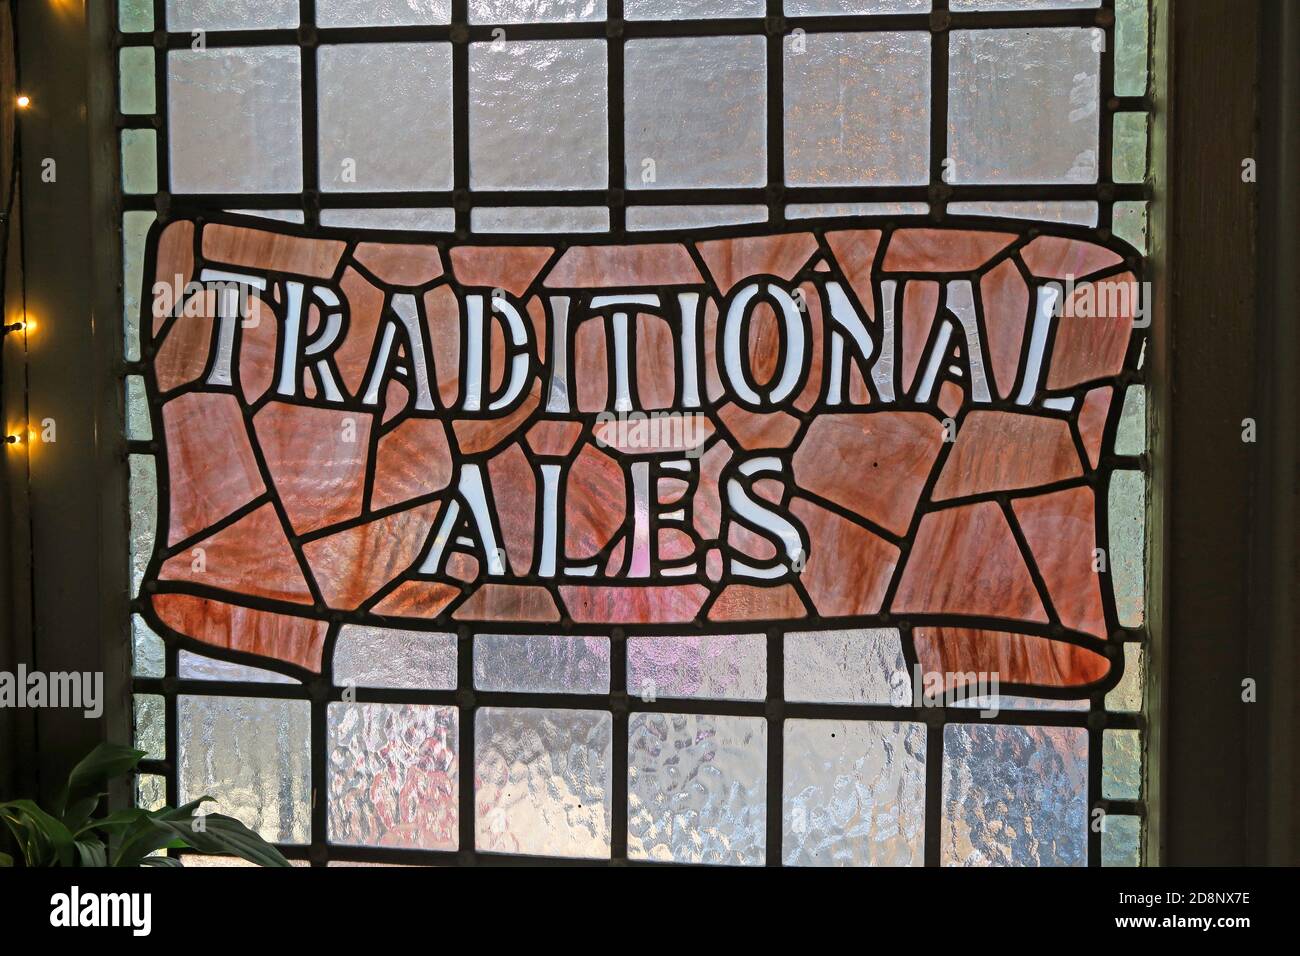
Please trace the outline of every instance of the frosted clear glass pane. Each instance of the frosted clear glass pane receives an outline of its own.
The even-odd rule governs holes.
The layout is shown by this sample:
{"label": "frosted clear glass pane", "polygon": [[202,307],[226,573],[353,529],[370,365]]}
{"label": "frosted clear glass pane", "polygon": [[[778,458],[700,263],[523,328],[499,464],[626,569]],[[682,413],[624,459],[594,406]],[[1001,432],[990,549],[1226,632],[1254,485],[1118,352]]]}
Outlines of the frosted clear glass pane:
{"label": "frosted clear glass pane", "polygon": [[138,595],[144,572],[153,551],[157,509],[157,485],[155,459],[150,455],[129,455],[130,544],[131,570],[131,596]]}
{"label": "frosted clear glass pane", "polygon": [[628,637],[627,642],[627,692],[648,702],[663,698],[689,698],[735,700],[763,700],[766,696],[767,674],[766,636],[762,634],[704,635]]}
{"label": "frosted clear glass pane", "polygon": [[1119,683],[1106,695],[1105,706],[1109,712],[1138,712],[1142,710],[1145,673],[1145,654],[1141,645],[1134,643],[1125,643],[1123,647],[1124,651],[1124,671]]}
{"label": "frosted clear glass pane", "polygon": [[787,719],[784,728],[783,825],[782,851],[784,865],[839,866],[919,866],[924,864],[926,727],[921,723],[863,722]]}
{"label": "frosted clear glass pane", "polygon": [[551,233],[574,232],[603,232],[609,230],[609,210],[603,207],[488,207],[474,209],[471,213],[471,229],[479,233]]}
{"label": "frosted clear glass pane", "polygon": [[605,42],[596,40],[507,42],[498,49],[488,43],[470,44],[470,83],[469,98],[471,187],[481,189],[530,189],[605,188],[608,183],[607,129],[607,71]]}
{"label": "frosted clear glass pane", "polygon": [[161,695],[147,694],[134,694],[133,699],[133,745],[136,749],[144,751],[147,759],[166,760],[166,737],[165,700]]}
{"label": "frosted clear glass pane", "polygon": [[384,43],[321,46],[317,51],[319,120],[319,172],[322,189],[337,191],[432,191],[452,188],[452,56],[450,43]]}
{"label": "frosted clear glass pane", "polygon": [[131,619],[132,653],[132,676],[150,678],[164,677],[165,673],[165,649],[162,639],[152,631],[142,618],[134,614]]}
{"label": "frosted clear glass pane", "polygon": [[787,701],[908,705],[912,700],[912,685],[903,654],[899,632],[893,628],[835,630],[786,633],[784,639],[785,695]]}
{"label": "frosted clear glass pane", "polygon": [[1104,827],[1102,833],[1102,865],[1116,867],[1136,867],[1141,865],[1141,818],[1133,815],[1107,814],[1104,819]]}
{"label": "frosted clear glass pane", "polygon": [[811,16],[870,13],[908,13],[927,12],[932,8],[931,0],[785,0],[784,10],[787,15],[796,16]]}
{"label": "frosted clear glass pane", "polygon": [[790,203],[785,208],[786,217],[790,219],[853,216],[889,216],[924,215],[929,212],[929,205],[924,202],[906,202],[842,203]]}
{"label": "frosted clear glass pane", "polygon": [[1125,627],[1139,627],[1144,621],[1145,476],[1140,471],[1117,471],[1112,474],[1109,495],[1109,517],[1110,569],[1119,623]]}
{"label": "frosted clear glass pane", "polygon": [[286,222],[301,224],[305,221],[304,213],[300,210],[286,209],[229,209],[229,213]]}
{"label": "frosted clear glass pane", "polygon": [[1121,729],[1103,731],[1102,786],[1102,795],[1104,799],[1136,800],[1141,798],[1142,762],[1142,745],[1140,732],[1136,730]]}
{"label": "frosted clear glass pane", "polygon": [[949,0],[949,10],[960,12],[999,10],[1024,10],[1078,8],[1096,8],[1100,6],[1100,0]]}
{"label": "frosted clear glass pane", "polygon": [[766,115],[765,40],[759,36],[648,39],[629,41],[625,47],[625,183],[630,188],[746,187],[766,183]]}
{"label": "frosted clear glass pane", "polygon": [[787,37],[784,43],[785,178],[789,185],[903,185],[929,182],[929,112],[930,34],[918,32],[810,33]]}
{"label": "frosted clear glass pane", "polygon": [[269,192],[299,192],[302,187],[301,93],[299,51],[295,46],[172,51],[169,55],[168,107],[171,190],[176,193]]}
{"label": "frosted clear glass pane", "polygon": [[151,194],[158,191],[156,149],[156,134],[154,130],[136,129],[124,129],[121,133],[121,172],[123,192],[127,194]]}
{"label": "frosted clear glass pane", "polygon": [[455,213],[452,208],[394,208],[322,209],[320,219],[322,225],[336,227],[421,231],[450,232],[455,228]]}
{"label": "frosted clear glass pane", "polygon": [[589,21],[606,19],[606,0],[468,0],[469,22],[474,23],[506,24],[517,23]]}
{"label": "frosted clear glass pane", "polygon": [[1057,699],[1009,695],[985,695],[958,699],[952,702],[953,707],[985,711],[1024,710],[1053,711],[1088,711],[1090,702],[1086,699]]}
{"label": "frosted clear glass pane", "polygon": [[1146,170],[1147,135],[1148,117],[1146,113],[1130,112],[1113,114],[1113,158],[1112,165],[1113,179],[1117,182],[1135,183],[1144,181]]}
{"label": "frosted clear glass pane", "polygon": [[1091,183],[1097,180],[1099,68],[1103,32],[1092,28],[1036,28],[1011,30],[958,30],[951,33],[949,75],[949,181],[953,183]]}
{"label": "frosted clear glass pane", "polygon": [[635,231],[688,228],[699,228],[718,225],[764,222],[768,217],[768,208],[762,205],[709,205],[705,206],[641,206],[628,208],[625,213],[627,229]]}
{"label": "frosted clear glass pane", "polygon": [[123,114],[153,114],[156,109],[154,50],[150,47],[125,47],[120,50],[119,59],[120,66],[119,81],[120,109]]}
{"label": "frosted clear glass pane", "polygon": [[701,864],[763,865],[765,857],[766,829],[766,720],[756,717],[655,713],[634,713],[629,720],[628,759],[628,858]]}
{"label": "frosted clear glass pane", "polygon": [[978,215],[1037,220],[1095,226],[1098,218],[1098,204],[1091,201],[964,201],[947,203],[946,211],[952,215]]}
{"label": "frosted clear glass pane", "polygon": [[1147,80],[1147,60],[1149,21],[1148,16],[1148,0],[1116,0],[1115,7],[1116,20],[1115,29],[1115,70],[1114,91],[1117,96],[1140,96],[1146,94]]}
{"label": "frosted clear glass pane", "polygon": [[166,19],[168,29],[173,31],[206,30],[223,30],[293,28],[299,25],[299,0],[166,0]]}
{"label": "frosted clear glass pane", "polygon": [[265,669],[217,659],[180,650],[177,665],[179,676],[183,679],[205,681],[225,681],[255,683],[297,684],[302,682],[289,676]]}
{"label": "frosted clear glass pane", "polygon": [[335,703],[328,706],[329,763],[328,802],[328,832],[331,843],[438,850],[458,849],[459,741],[458,711],[455,707],[406,704]]}
{"label": "frosted clear glass pane", "polygon": [[271,842],[303,844],[311,839],[310,722],[309,701],[181,695],[177,699],[180,754],[178,772],[180,802],[185,803],[207,794],[217,800],[209,809],[235,817]]}
{"label": "frosted clear glass pane", "polygon": [[152,810],[158,810],[167,805],[166,792],[166,782],[164,776],[152,774],[140,774],[136,776],[135,807]]}
{"label": "frosted clear glass pane", "polygon": [[1148,251],[1147,238],[1148,234],[1147,203],[1143,201],[1118,201],[1113,204],[1112,232],[1115,236],[1127,242],[1143,255]]}
{"label": "frosted clear glass pane", "polygon": [[119,0],[118,9],[118,20],[119,28],[123,33],[134,32],[145,32],[152,31],[154,24],[154,13],[153,0]]}
{"label": "frosted clear glass pane", "polygon": [[628,20],[678,20],[735,17],[762,17],[766,8],[765,0],[624,0],[624,18]]}
{"label": "frosted clear glass pane", "polygon": [[334,650],[333,673],[335,685],[380,688],[402,688],[440,690],[455,689],[457,682],[457,638],[455,634],[412,631],[348,624],[341,628]]}
{"label": "frosted clear glass pane", "polygon": [[609,693],[609,638],[574,636],[479,634],[474,637],[473,658],[474,686],[479,690],[527,693],[563,693],[586,694]]}
{"label": "frosted clear glass pane", "polygon": [[944,865],[1083,866],[1087,861],[1087,731],[1082,728],[948,724],[944,729],[941,860]]}
{"label": "frosted clear glass pane", "polygon": [[412,25],[419,24],[446,24],[450,22],[451,0],[316,0],[316,24],[323,27]]}
{"label": "frosted clear glass pane", "polygon": [[1115,453],[1121,455],[1140,455],[1146,450],[1146,418],[1145,387],[1141,385],[1130,385],[1125,393],[1124,402],[1115,440]]}
{"label": "frosted clear glass pane", "polygon": [[126,376],[126,438],[133,440],[150,440],[153,436],[145,390],[144,380],[142,376]]}
{"label": "frosted clear glass pane", "polygon": [[583,858],[609,858],[610,850],[612,716],[607,712],[579,710],[499,708],[480,708],[475,715],[475,818],[476,848],[480,851]]}

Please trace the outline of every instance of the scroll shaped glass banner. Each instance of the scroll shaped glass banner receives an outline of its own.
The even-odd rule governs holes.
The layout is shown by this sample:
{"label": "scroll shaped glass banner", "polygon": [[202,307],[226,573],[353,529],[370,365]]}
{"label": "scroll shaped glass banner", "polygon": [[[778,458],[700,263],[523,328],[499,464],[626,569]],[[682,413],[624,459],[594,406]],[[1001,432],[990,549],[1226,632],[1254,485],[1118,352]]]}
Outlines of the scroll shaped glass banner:
{"label": "scroll shaped glass banner", "polygon": [[161,436],[159,530],[142,597],[150,624],[181,645],[295,673],[320,672],[339,629],[348,622],[440,631],[462,625],[501,632],[668,633],[899,626],[909,660],[934,673],[1000,673],[1004,688],[1078,697],[1108,682],[1118,626],[1106,555],[1106,497],[1124,385],[1135,377],[1146,313],[1133,249],[1089,240],[1076,228],[837,219],[802,231],[714,230],[697,242],[535,244],[377,241],[232,217],[160,224],[151,238],[144,329],[154,435]]}

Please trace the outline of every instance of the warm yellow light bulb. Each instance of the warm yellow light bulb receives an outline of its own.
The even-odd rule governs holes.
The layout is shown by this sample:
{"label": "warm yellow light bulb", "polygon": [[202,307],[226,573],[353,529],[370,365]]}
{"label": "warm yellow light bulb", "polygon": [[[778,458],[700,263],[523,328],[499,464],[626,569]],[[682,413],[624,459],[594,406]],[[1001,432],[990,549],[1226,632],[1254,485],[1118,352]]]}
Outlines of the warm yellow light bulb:
{"label": "warm yellow light bulb", "polygon": [[29,96],[25,94],[19,94],[16,99],[16,104],[19,109],[25,109],[30,106],[31,100]]}

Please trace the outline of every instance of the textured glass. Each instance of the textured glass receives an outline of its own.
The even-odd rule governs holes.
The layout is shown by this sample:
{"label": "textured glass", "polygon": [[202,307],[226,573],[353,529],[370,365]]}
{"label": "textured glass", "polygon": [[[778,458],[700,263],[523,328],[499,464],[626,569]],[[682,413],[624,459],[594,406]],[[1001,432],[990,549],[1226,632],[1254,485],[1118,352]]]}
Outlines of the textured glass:
{"label": "textured glass", "polygon": [[949,9],[953,11],[968,12],[999,10],[1062,9],[1067,8],[1095,8],[1100,6],[1100,0],[949,0]]}
{"label": "textured glass", "polygon": [[531,189],[604,188],[608,185],[607,74],[605,42],[596,40],[566,40],[558,41],[514,41],[503,44],[471,43],[469,103],[471,187],[479,189]]}
{"label": "textured glass", "polygon": [[786,217],[790,219],[817,218],[853,216],[897,216],[924,215],[929,212],[929,204],[924,202],[899,202],[853,203],[839,202],[841,203],[792,203],[785,206]]}
{"label": "textured glass", "polygon": [[476,848],[480,851],[583,858],[608,858],[610,850],[612,716],[607,712],[579,710],[495,708],[480,708],[475,715],[475,820]]}
{"label": "textured glass", "polygon": [[207,30],[224,30],[292,28],[299,26],[299,0],[166,0],[166,17],[168,30],[176,31]]}
{"label": "textured glass", "polygon": [[166,790],[166,778],[160,775],[152,774],[138,774],[136,778],[135,807],[152,810],[159,810],[167,805]]}
{"label": "textured glass", "polygon": [[471,214],[471,226],[473,231],[479,233],[530,233],[603,232],[609,229],[609,210],[604,207],[488,207],[472,209]]}
{"label": "textured glass", "polygon": [[179,676],[183,679],[205,681],[223,681],[255,683],[296,684],[302,682],[277,672],[209,657],[185,651],[179,651],[177,666]]}
{"label": "textured glass", "polygon": [[944,729],[941,859],[944,865],[1085,865],[1087,860],[1087,732],[1082,728],[1003,726],[983,724],[948,724]]}
{"label": "textured glass", "polygon": [[1112,231],[1116,237],[1126,241],[1144,255],[1148,252],[1147,240],[1148,232],[1147,203],[1143,201],[1116,201],[1113,205]]}
{"label": "textured glass", "polygon": [[119,88],[121,112],[125,114],[153,114],[156,109],[154,52],[151,47],[126,47],[120,50],[120,77]]}
{"label": "textured glass", "polygon": [[157,482],[155,460],[151,455],[130,455],[129,459],[130,545],[131,567],[131,596],[137,595],[149,560],[153,552],[157,509]]}
{"label": "textured glass", "polygon": [[1146,165],[1148,118],[1147,113],[1121,112],[1113,116],[1113,177],[1116,182],[1134,183],[1143,181],[1146,173]]}
{"label": "textured glass", "polygon": [[446,24],[450,22],[451,0],[316,0],[316,24],[323,27],[368,26],[391,26],[425,24]]}
{"label": "textured glass", "polygon": [[1114,93],[1119,96],[1140,96],[1146,94],[1147,82],[1148,16],[1148,0],[1116,0],[1115,7],[1116,20],[1115,29],[1115,70]]}
{"label": "textured glass", "polygon": [[930,34],[921,32],[801,33],[784,40],[784,113],[785,181],[792,185],[836,186],[925,184],[929,177],[929,118]]}
{"label": "textured glass", "polygon": [[1145,681],[1145,653],[1143,647],[1136,643],[1125,643],[1123,647],[1124,653],[1124,671],[1120,681],[1106,696],[1105,705],[1107,710],[1113,712],[1138,712],[1142,710]]}
{"label": "textured glass", "polygon": [[653,701],[661,697],[739,700],[763,700],[766,696],[767,675],[766,660],[766,637],[762,634],[706,635],[628,637],[627,642],[627,692],[646,701]]}
{"label": "textured glass", "polygon": [[786,633],[784,640],[785,695],[787,700],[811,702],[909,705],[912,699],[912,686],[897,629],[875,629],[832,630]]}
{"label": "textured glass", "polygon": [[920,723],[787,719],[784,729],[782,854],[785,865],[840,866],[919,866],[924,864],[926,727]]}
{"label": "textured glass", "polygon": [[764,0],[625,0],[623,8],[625,20],[676,20],[743,17],[763,17],[766,8]]}
{"label": "textured glass", "polygon": [[765,858],[766,830],[766,720],[756,717],[635,712],[628,722],[628,858],[701,864],[762,865]]}
{"label": "textured glass", "polygon": [[1044,28],[1029,30],[956,30],[951,34],[949,70],[949,183],[1092,183],[1097,180],[1099,68],[1102,33],[1096,29]]}
{"label": "textured glass", "polygon": [[300,224],[306,221],[302,210],[286,209],[230,209],[225,211],[234,214]]}
{"label": "textured glass", "polygon": [[758,186],[766,183],[766,79],[764,38],[756,36],[645,39],[626,42],[625,49],[625,183],[631,189]]}
{"label": "textured glass", "polygon": [[931,0],[785,0],[784,11],[789,16],[811,16],[872,13],[908,13],[927,12],[932,8]]}
{"label": "textured glass", "polygon": [[609,639],[604,637],[532,635],[479,634],[474,637],[473,660],[474,687],[485,691],[588,694],[609,693]]}
{"label": "textured glass", "polygon": [[1110,568],[1119,622],[1123,627],[1139,627],[1144,621],[1145,476],[1139,471],[1117,471],[1112,474],[1109,495]]}
{"label": "textured glass", "polygon": [[153,194],[158,190],[156,153],[157,145],[157,135],[154,130],[136,129],[124,129],[121,133],[121,171],[123,192],[129,194]]}
{"label": "textured glass", "polygon": [[996,216],[1009,218],[1042,220],[1091,226],[1097,226],[1098,204],[1093,201],[1031,201],[965,201],[948,203],[946,208],[948,213],[955,216],[966,215]]}
{"label": "textured glass", "polygon": [[335,703],[328,706],[329,760],[329,784],[328,829],[331,842],[355,845],[450,850],[458,848],[459,741],[457,708],[408,704]]}
{"label": "textured glass", "polygon": [[147,759],[166,760],[166,737],[165,700],[161,695],[145,694],[134,694],[133,699],[133,744],[135,748],[144,751]]}
{"label": "textured glass", "polygon": [[126,376],[126,438],[133,440],[149,440],[153,437],[143,376]]}
{"label": "textured glass", "polygon": [[509,24],[543,22],[565,22],[603,20],[607,14],[605,0],[468,0],[469,22],[474,23]]}
{"label": "textured glass", "polygon": [[411,207],[407,208],[375,209],[322,209],[320,219],[322,226],[372,229],[450,232],[455,228],[455,214],[453,209]]}
{"label": "textured glass", "polygon": [[403,630],[350,624],[342,626],[334,649],[333,676],[336,685],[381,688],[401,688],[439,690],[455,689],[457,682],[457,638],[455,634]]}
{"label": "textured glass", "polygon": [[153,0],[119,0],[118,7],[118,21],[119,29],[123,32],[145,32],[152,31],[154,24],[154,15]]}
{"label": "textured glass", "polygon": [[704,205],[700,206],[639,206],[626,208],[626,228],[633,231],[648,231],[668,229],[697,228],[716,225],[764,222],[768,217],[768,208],[762,205]]}
{"label": "textured glass", "polygon": [[1142,744],[1140,732],[1135,729],[1104,730],[1103,737],[1102,795],[1105,799],[1136,800],[1141,797],[1142,763]]}
{"label": "textured glass", "polygon": [[138,361],[140,357],[139,332],[140,297],[143,280],[143,267],[145,240],[149,229],[156,218],[156,212],[128,211],[123,214],[123,290],[124,304],[125,356],[128,361]]}
{"label": "textured glass", "polygon": [[137,615],[131,617],[132,653],[132,676],[147,678],[156,678],[165,676],[165,647],[161,638],[153,632],[142,618]]}
{"label": "textured glass", "polygon": [[1115,441],[1115,453],[1121,455],[1141,455],[1146,449],[1146,394],[1144,385],[1130,385],[1125,394],[1124,403]]}
{"label": "textured glass", "polygon": [[367,192],[447,190],[452,186],[452,56],[450,43],[377,43],[321,46],[317,52],[319,120],[319,168],[322,190]]}
{"label": "textured glass", "polygon": [[301,99],[299,50],[295,47],[266,47],[171,51],[168,61],[168,100],[171,191],[175,193],[268,192],[299,192],[302,187]]}
{"label": "textured glass", "polygon": [[177,701],[179,744],[179,799],[183,803],[208,794],[217,800],[209,809],[232,816],[273,842],[306,844],[311,836],[310,709],[309,701],[179,695]]}
{"label": "textured glass", "polygon": [[1133,815],[1107,814],[1104,820],[1104,828],[1102,832],[1102,865],[1114,867],[1136,867],[1141,865],[1141,818]]}
{"label": "textured glass", "polygon": [[1088,711],[1090,702],[1086,699],[1058,699],[1009,695],[985,695],[962,698],[953,701],[952,706],[976,710],[995,710]]}

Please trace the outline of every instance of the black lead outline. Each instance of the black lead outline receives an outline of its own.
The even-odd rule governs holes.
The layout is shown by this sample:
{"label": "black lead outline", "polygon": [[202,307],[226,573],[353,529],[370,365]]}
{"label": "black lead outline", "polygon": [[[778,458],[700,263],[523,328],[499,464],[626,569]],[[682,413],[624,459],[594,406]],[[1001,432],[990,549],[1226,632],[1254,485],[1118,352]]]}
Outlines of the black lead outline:
{"label": "black lead outline", "polygon": [[[763,19],[667,22],[620,21],[621,0],[611,0],[608,21],[509,26],[516,39],[764,34],[771,38],[796,27],[809,31],[932,30],[939,50],[949,29],[1052,26],[1100,26],[1108,39],[1101,56],[1100,183],[1086,186],[950,186],[933,171],[929,187],[789,188],[772,175],[784,158],[779,136],[774,148],[769,121],[769,184],[764,190],[637,190],[638,205],[672,205],[690,202],[761,202],[769,207],[769,220],[753,231],[780,232],[785,221],[783,201],[926,200],[932,205],[931,222],[948,222],[942,203],[963,199],[1091,199],[1098,203],[1100,223],[1107,224],[1114,199],[1150,199],[1144,185],[1110,183],[1112,124],[1115,111],[1150,111],[1147,97],[1113,97],[1114,0],[1102,0],[1100,9],[948,13],[945,0],[936,0],[932,14],[784,18],[778,0],[770,0]],[[209,46],[279,43],[309,48],[321,43],[417,39],[452,41],[455,145],[453,193],[328,195],[311,188],[315,178],[312,96],[304,96],[304,193],[175,197],[195,213],[228,206],[251,208],[303,207],[307,230],[324,237],[329,230],[314,230],[321,207],[454,205],[457,241],[468,239],[467,42],[491,39],[491,25],[468,25],[466,0],[452,0],[452,24],[440,27],[316,29],[313,0],[300,0],[303,24],[298,30],[213,32],[206,35]],[[460,773],[460,851],[450,852],[335,846],[326,842],[326,703],[342,696],[322,675],[298,686],[176,678],[179,643],[168,642],[166,678],[133,680],[137,692],[164,693],[168,709],[166,761],[147,761],[142,770],[166,774],[169,802],[178,800],[176,698],[178,693],[305,698],[312,702],[313,841],[309,848],[285,847],[287,855],[322,865],[331,858],[378,862],[563,865],[588,862],[474,852],[473,773]],[[627,713],[632,710],[765,715],[769,721],[768,768],[782,766],[782,716],[834,719],[921,720],[928,726],[925,864],[939,864],[943,725],[972,720],[971,710],[790,703],[783,700],[781,629],[768,631],[769,694],[767,702],[662,701],[650,704],[627,696],[625,633],[617,627],[604,629],[611,641],[611,684],[608,702],[614,717],[614,743],[626,739]],[[458,627],[458,691],[361,691],[358,701],[449,703],[461,707],[461,767],[473,767],[473,707],[478,704],[591,707],[601,696],[489,694],[472,690],[472,634],[464,625]],[[1003,711],[997,723],[1089,728],[1088,807],[1144,816],[1142,801],[1105,801],[1100,795],[1102,729],[1144,727],[1142,715],[1109,713],[1104,710],[1105,687],[1089,694],[1090,711]],[[576,200],[604,203],[612,212],[608,235],[574,237],[570,243],[665,241],[664,234],[620,235],[626,194],[615,182],[624,165],[612,158],[622,131],[611,53],[610,188],[606,191],[474,195],[485,204],[548,205]],[[155,57],[156,117],[117,116],[119,128],[156,128],[159,182],[168,183],[166,55]],[[612,863],[626,862],[626,747],[612,747]],[[1101,447],[1112,448],[1127,386],[1144,380],[1136,364],[1145,333],[1133,336],[1123,375],[1115,383]],[[166,32],[162,4],[156,4],[154,33],[114,34],[117,47],[152,45],[159,51],[189,47],[190,34]],[[768,773],[767,865],[780,865],[782,775]],[[122,209],[155,209],[166,219],[174,199],[162,190],[155,196],[123,196]],[[1025,220],[982,217],[958,220],[974,229],[1024,231]],[[1103,455],[1096,471],[1146,467],[1146,457]],[[264,659],[197,644],[200,653],[269,669]],[[1107,244],[1109,228],[1052,227],[1052,231]],[[155,455],[160,489],[166,480],[165,461],[157,461],[158,442],[132,442],[129,452]],[[690,231],[689,240],[746,234],[735,226]],[[931,69],[932,105],[946,94],[946,70]],[[1088,865],[1100,865],[1101,835],[1088,827]],[[432,238],[426,233],[371,231],[371,239]],[[536,244],[543,237],[512,235],[492,238],[495,244]],[[915,664],[908,625],[901,626],[908,666]],[[1113,619],[1113,590],[1102,588],[1108,622]],[[1118,642],[1113,647],[1116,681],[1124,661]],[[1140,632],[1116,632],[1122,642],[1141,641]],[[127,373],[146,373],[146,361],[127,364]],[[267,228],[264,220],[231,219],[241,225]],[[943,143],[932,134],[932,168]],[[927,221],[896,217],[895,225],[924,225]],[[932,109],[931,122],[942,129],[941,110]],[[795,221],[789,227],[807,232],[811,222]],[[304,69],[304,95],[314,78]],[[769,113],[779,113],[775,99],[769,96]],[[1098,499],[1098,521],[1106,510]]]}

